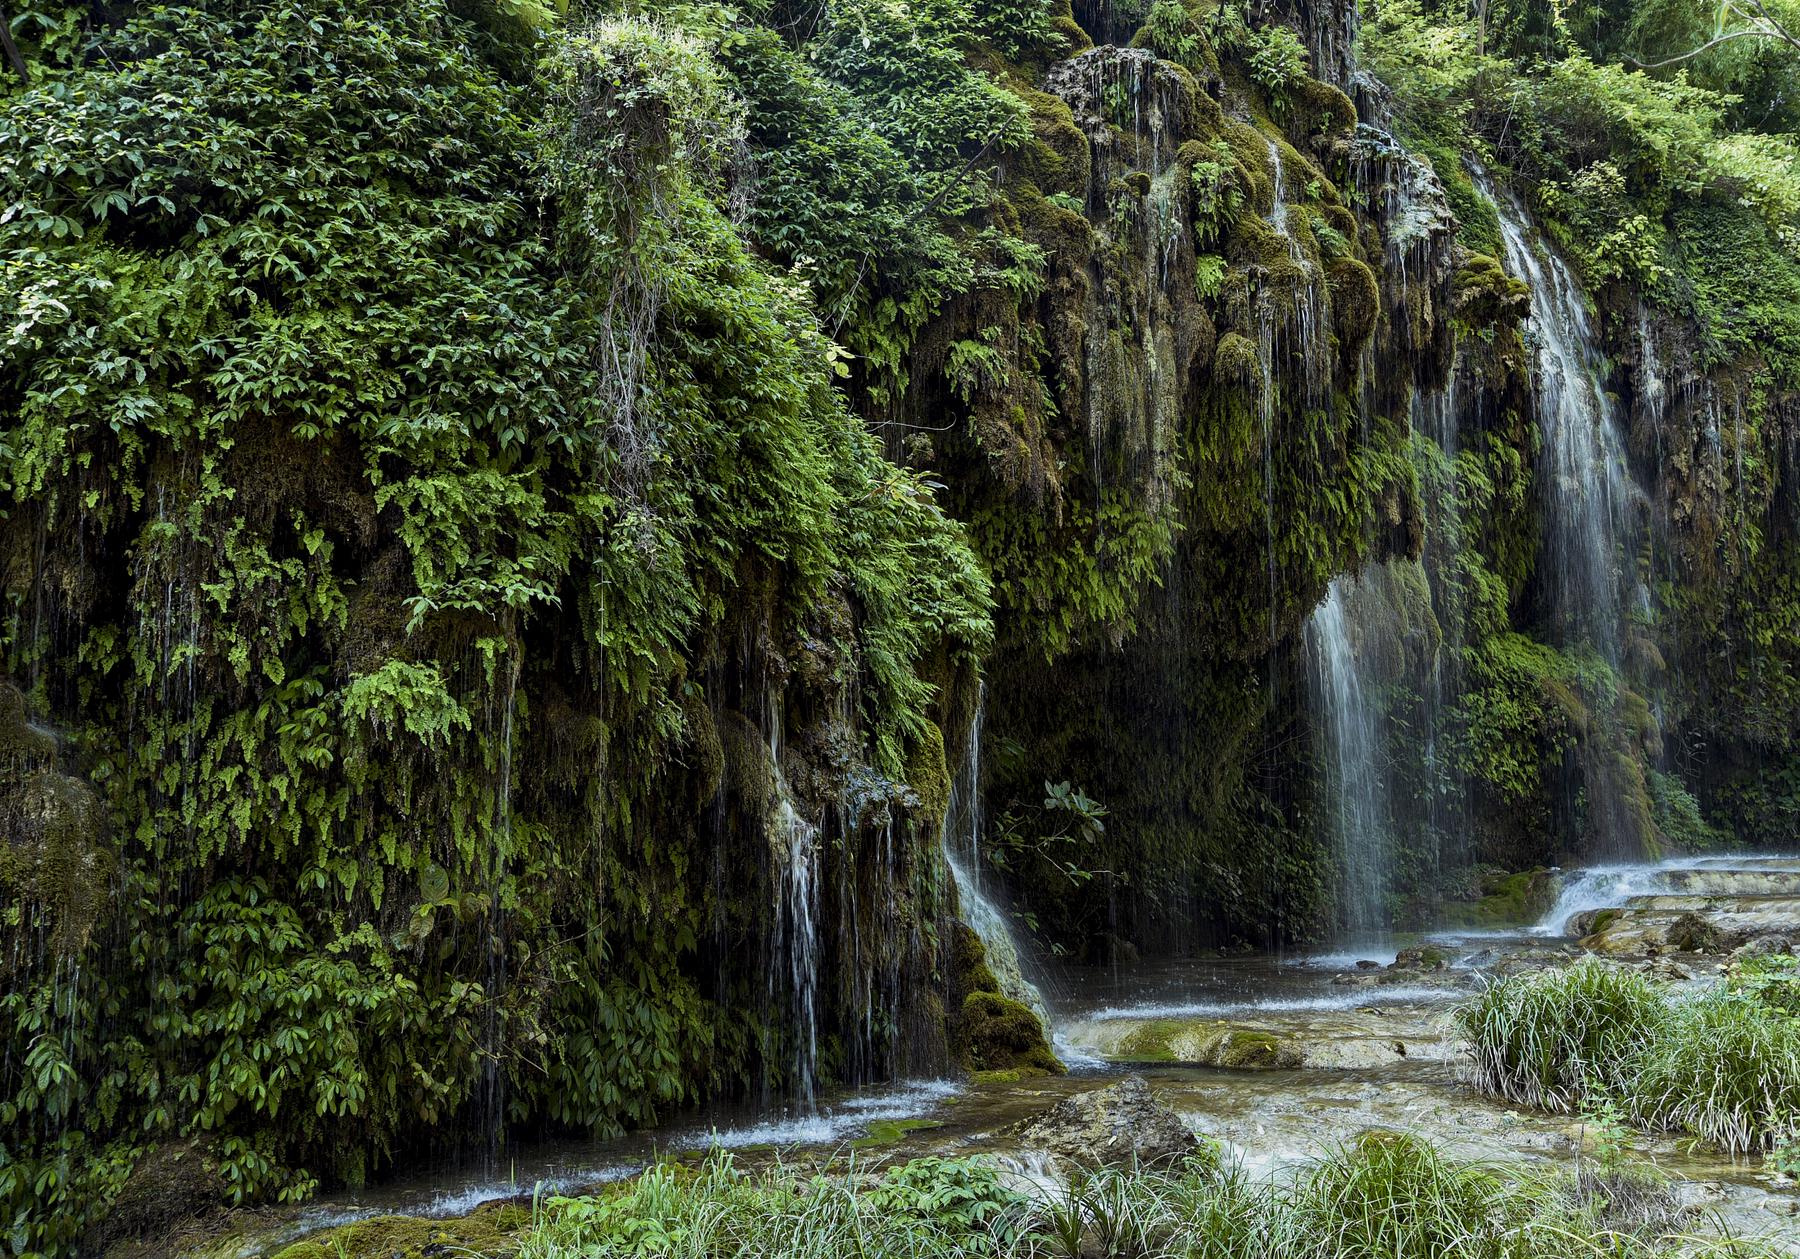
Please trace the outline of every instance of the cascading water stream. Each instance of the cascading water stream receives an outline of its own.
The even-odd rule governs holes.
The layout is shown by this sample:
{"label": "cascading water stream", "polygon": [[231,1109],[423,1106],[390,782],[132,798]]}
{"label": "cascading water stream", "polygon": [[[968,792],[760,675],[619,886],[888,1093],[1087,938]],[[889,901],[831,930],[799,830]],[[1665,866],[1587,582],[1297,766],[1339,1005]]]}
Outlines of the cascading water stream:
{"label": "cascading water stream", "polygon": [[1390,933],[1386,901],[1391,868],[1389,821],[1383,774],[1379,761],[1379,725],[1350,628],[1346,602],[1352,577],[1338,577],[1331,582],[1326,599],[1314,612],[1306,626],[1305,639],[1316,709],[1320,714],[1328,808],[1338,864],[1340,911],[1346,942],[1356,945],[1379,943]]}
{"label": "cascading water stream", "polygon": [[[817,874],[818,829],[799,814],[782,783],[771,826],[771,840],[781,867],[777,890],[776,951],[786,957],[786,979],[793,1046],[790,1055],[790,1092],[808,1110],[815,1105],[818,1049],[817,1004],[819,961]],[[771,985],[777,980],[771,972]]]}
{"label": "cascading water stream", "polygon": [[1604,363],[1588,317],[1586,297],[1566,262],[1530,228],[1527,213],[1517,200],[1484,183],[1483,188],[1497,209],[1508,267],[1530,286],[1530,323],[1536,359],[1534,378],[1537,412],[1542,438],[1541,468],[1546,480],[1546,515],[1551,611],[1565,644],[1585,643],[1616,667],[1623,657],[1626,565],[1633,553],[1632,502],[1638,495],[1627,469],[1624,441],[1616,409],[1603,384]]}
{"label": "cascading water stream", "polygon": [[781,766],[781,713],[771,698],[767,721],[774,805],[769,816],[767,836],[774,865],[774,922],[771,942],[773,956],[768,975],[770,1007],[787,1006],[787,1029],[792,1040],[788,1056],[788,1091],[808,1112],[815,1108],[818,1052],[818,991],[820,966],[819,899],[819,827],[801,815]]}
{"label": "cascading water stream", "polygon": [[1025,976],[1024,957],[1004,912],[982,892],[979,874],[984,813],[981,798],[981,762],[985,704],[985,683],[981,690],[962,765],[952,784],[951,799],[942,831],[944,859],[958,889],[962,917],[982,941],[990,968],[1005,995],[1033,1009],[1048,1036],[1053,1027],[1040,988]]}
{"label": "cascading water stream", "polygon": [[[1617,674],[1625,665],[1629,614],[1649,616],[1650,596],[1635,573],[1637,545],[1636,507],[1643,495],[1630,476],[1618,408],[1605,389],[1605,362],[1589,319],[1586,297],[1567,262],[1531,227],[1528,213],[1514,195],[1497,190],[1478,169],[1476,182],[1496,207],[1509,269],[1529,285],[1536,410],[1542,441],[1538,472],[1545,506],[1545,589],[1548,615],[1560,647],[1593,652]],[[1589,813],[1599,851],[1619,855],[1642,851],[1646,838],[1603,754],[1586,777]]]}

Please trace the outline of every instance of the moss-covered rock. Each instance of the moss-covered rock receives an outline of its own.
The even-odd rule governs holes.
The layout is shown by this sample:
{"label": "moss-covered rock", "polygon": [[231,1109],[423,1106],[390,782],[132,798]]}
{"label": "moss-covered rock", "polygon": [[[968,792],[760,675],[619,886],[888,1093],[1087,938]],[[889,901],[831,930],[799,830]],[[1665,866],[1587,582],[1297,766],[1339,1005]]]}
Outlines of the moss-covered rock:
{"label": "moss-covered rock", "polygon": [[964,998],[953,1035],[966,1067],[977,1072],[1004,1071],[1056,1074],[1066,1069],[1050,1047],[1039,1019],[1030,1008],[997,992],[972,992]]}
{"label": "moss-covered rock", "polygon": [[519,1202],[490,1203],[461,1218],[439,1220],[400,1216],[384,1216],[341,1225],[278,1250],[272,1259],[438,1259],[449,1255],[476,1254],[492,1259],[516,1253],[520,1234],[531,1222],[531,1207]]}
{"label": "moss-covered rock", "polygon": [[1380,287],[1373,270],[1364,262],[1350,257],[1341,257],[1331,263],[1328,270],[1332,314],[1343,353],[1352,358],[1359,356],[1373,333],[1379,311]]}
{"label": "moss-covered rock", "polygon": [[1113,1047],[1109,1056],[1121,1062],[1163,1063],[1205,1066],[1231,1070],[1293,1069],[1305,1064],[1304,1048],[1296,1042],[1267,1030],[1228,1026],[1209,1021],[1182,1019],[1148,1020],[1134,1028]]}
{"label": "moss-covered rock", "polygon": [[1473,901],[1451,901],[1442,905],[1441,916],[1445,925],[1461,927],[1492,927],[1532,923],[1541,918],[1554,903],[1557,891],[1556,879],[1547,868],[1515,872],[1486,871],[1481,874],[1479,884],[1481,895]]}
{"label": "moss-covered rock", "polygon": [[1669,924],[1665,933],[1666,943],[1678,951],[1708,954],[1726,952],[1730,944],[1717,925],[1697,913],[1689,911],[1682,914]]}

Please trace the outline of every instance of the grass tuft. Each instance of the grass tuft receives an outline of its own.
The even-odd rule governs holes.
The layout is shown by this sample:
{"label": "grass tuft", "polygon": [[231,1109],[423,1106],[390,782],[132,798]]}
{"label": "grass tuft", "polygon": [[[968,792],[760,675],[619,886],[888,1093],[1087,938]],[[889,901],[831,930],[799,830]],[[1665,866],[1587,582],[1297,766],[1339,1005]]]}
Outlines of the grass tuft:
{"label": "grass tuft", "polygon": [[1791,958],[1774,958],[1735,969],[1721,986],[1678,1001],[1643,975],[1591,958],[1565,970],[1547,970],[1498,980],[1456,1012],[1457,1027],[1470,1043],[1471,1081],[1484,1092],[1553,1111],[1569,1111],[1596,1097],[1618,1107],[1638,1125],[1651,1129],[1689,1132],[1734,1155],[1769,1152],[1800,1138],[1800,981]]}
{"label": "grass tuft", "polygon": [[1661,986],[1642,975],[1590,957],[1566,969],[1551,969],[1497,979],[1455,1013],[1458,1028],[1471,1044],[1473,1083],[1484,1092],[1556,1112],[1574,1111],[1589,1093],[1618,1087],[1637,1048],[1660,1033],[1671,1017]]}

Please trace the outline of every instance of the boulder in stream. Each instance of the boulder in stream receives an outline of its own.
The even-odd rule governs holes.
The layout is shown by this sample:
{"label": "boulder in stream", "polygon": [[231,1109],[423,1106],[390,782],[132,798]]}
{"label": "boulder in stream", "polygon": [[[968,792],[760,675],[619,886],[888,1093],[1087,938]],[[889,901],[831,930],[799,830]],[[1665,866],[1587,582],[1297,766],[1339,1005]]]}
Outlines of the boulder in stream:
{"label": "boulder in stream", "polygon": [[1733,950],[1733,956],[1742,959],[1795,953],[1795,939],[1785,934],[1767,933],[1754,936]]}
{"label": "boulder in stream", "polygon": [[1144,1077],[1131,1075],[1119,1083],[1066,1097],[1038,1117],[1023,1124],[1017,1133],[1025,1147],[1042,1150],[1078,1166],[1136,1165],[1141,1166],[1170,1163],[1186,1157],[1203,1154],[1207,1148],[1173,1110],[1158,1100]]}
{"label": "boulder in stream", "polygon": [[1679,951],[1706,954],[1724,952],[1726,947],[1723,934],[1715,923],[1697,913],[1685,911],[1666,928],[1665,938],[1669,946]]}

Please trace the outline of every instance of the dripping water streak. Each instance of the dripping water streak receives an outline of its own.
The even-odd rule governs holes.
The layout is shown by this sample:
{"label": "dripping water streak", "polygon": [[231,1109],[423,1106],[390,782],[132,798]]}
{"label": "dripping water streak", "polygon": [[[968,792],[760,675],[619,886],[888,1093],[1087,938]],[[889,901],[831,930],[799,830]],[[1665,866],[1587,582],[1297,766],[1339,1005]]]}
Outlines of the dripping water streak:
{"label": "dripping water streak", "polygon": [[1345,598],[1353,579],[1341,576],[1332,582],[1326,599],[1309,619],[1305,634],[1317,710],[1321,714],[1328,816],[1338,862],[1342,924],[1349,942],[1358,945],[1384,940],[1389,928],[1386,906],[1391,859],[1381,765],[1378,761],[1377,724],[1350,631]]}

